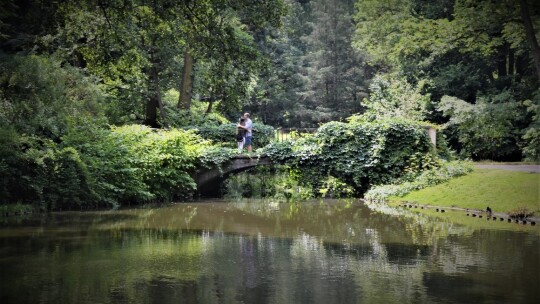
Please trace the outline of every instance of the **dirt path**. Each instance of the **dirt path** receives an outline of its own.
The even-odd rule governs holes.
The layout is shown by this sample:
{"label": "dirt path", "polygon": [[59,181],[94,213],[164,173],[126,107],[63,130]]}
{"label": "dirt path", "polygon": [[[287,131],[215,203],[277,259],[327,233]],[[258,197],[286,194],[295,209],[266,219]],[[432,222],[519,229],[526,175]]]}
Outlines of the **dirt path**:
{"label": "dirt path", "polygon": [[475,164],[474,167],[480,169],[496,169],[513,171],[517,171],[533,173],[540,173],[540,165],[508,165],[488,164]]}

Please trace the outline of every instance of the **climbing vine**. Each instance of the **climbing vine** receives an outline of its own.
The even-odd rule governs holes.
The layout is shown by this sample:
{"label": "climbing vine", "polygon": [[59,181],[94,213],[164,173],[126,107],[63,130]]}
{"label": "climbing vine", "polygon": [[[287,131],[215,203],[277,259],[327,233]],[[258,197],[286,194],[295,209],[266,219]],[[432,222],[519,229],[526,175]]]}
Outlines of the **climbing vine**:
{"label": "climbing vine", "polygon": [[355,195],[362,195],[371,185],[384,184],[405,176],[415,176],[427,169],[439,166],[439,160],[428,137],[424,127],[421,123],[400,119],[388,119],[377,121],[367,121],[353,116],[348,123],[332,122],[322,125],[315,134],[293,141],[270,144],[263,152],[276,161],[286,163],[302,182],[312,188],[314,193],[321,193],[321,189],[327,189],[328,180],[333,180],[333,184],[345,183],[353,188]]}

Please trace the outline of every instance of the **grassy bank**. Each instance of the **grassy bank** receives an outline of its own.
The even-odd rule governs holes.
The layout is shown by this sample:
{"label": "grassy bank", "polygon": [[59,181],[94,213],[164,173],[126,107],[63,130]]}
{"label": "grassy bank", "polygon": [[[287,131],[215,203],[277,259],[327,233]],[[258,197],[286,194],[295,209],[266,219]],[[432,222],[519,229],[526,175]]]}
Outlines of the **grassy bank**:
{"label": "grassy bank", "polygon": [[447,182],[420,190],[412,192],[402,197],[391,197],[390,202],[397,203],[405,201],[428,205],[454,207],[485,210],[488,205],[495,212],[511,213],[520,208],[525,208],[530,211],[534,212],[534,216],[540,216],[540,200],[539,196],[540,188],[540,174],[508,171],[492,169],[475,169],[472,173],[451,180]]}

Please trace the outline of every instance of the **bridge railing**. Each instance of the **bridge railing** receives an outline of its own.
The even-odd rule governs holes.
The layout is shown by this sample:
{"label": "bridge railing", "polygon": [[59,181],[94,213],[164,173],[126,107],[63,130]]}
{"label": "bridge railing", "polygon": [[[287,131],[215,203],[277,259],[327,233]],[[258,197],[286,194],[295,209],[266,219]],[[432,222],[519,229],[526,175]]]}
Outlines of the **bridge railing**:
{"label": "bridge railing", "polygon": [[304,134],[309,134],[317,132],[317,128],[277,128],[275,131],[275,135],[274,140],[278,142],[279,142],[296,139],[300,137]]}

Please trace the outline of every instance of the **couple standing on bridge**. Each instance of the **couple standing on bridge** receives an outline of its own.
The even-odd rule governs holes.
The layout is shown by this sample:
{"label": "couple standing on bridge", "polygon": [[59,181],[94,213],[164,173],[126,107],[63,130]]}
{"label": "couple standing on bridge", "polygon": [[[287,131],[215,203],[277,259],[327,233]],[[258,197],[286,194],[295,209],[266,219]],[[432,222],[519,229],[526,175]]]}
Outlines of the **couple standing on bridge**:
{"label": "couple standing on bridge", "polygon": [[245,145],[247,147],[248,153],[252,153],[252,130],[253,124],[250,118],[250,114],[246,112],[240,119],[237,125],[237,132],[236,137],[238,148],[239,153],[241,153]]}

